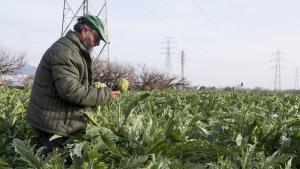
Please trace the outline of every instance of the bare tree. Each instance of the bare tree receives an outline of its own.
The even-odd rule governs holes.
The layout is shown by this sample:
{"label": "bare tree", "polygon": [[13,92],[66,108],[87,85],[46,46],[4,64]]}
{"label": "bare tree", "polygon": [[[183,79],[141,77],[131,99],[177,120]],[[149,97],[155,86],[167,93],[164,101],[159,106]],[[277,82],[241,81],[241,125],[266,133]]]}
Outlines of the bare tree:
{"label": "bare tree", "polygon": [[0,75],[13,73],[18,70],[24,66],[24,63],[25,53],[17,54],[13,54],[8,50],[2,47],[0,47]]}
{"label": "bare tree", "polygon": [[163,73],[156,71],[147,69],[145,65],[142,65],[137,71],[133,66],[127,65],[123,65],[115,63],[109,63],[103,60],[98,60],[93,62],[93,81],[99,81],[106,84],[108,86],[114,88],[114,85],[118,79],[122,78],[126,78],[129,82],[129,89],[140,90],[160,90],[172,88],[175,89],[181,89],[186,87],[190,84],[185,79],[181,79],[174,76],[170,77]]}
{"label": "bare tree", "polygon": [[126,78],[129,82],[129,88],[131,88],[131,85],[134,80],[134,76],[135,70],[133,66],[127,65],[123,65],[115,63],[110,63],[106,61],[102,60],[98,60],[93,62],[93,77],[94,81],[99,81],[103,83],[104,83],[110,87],[113,87],[116,81],[121,78]]}
{"label": "bare tree", "polygon": [[180,79],[174,76],[170,77],[163,73],[156,71],[147,69],[145,65],[143,66],[142,67],[140,73],[137,73],[134,81],[133,88],[137,90],[159,90],[171,88],[181,88],[186,87],[189,83],[184,79]]}

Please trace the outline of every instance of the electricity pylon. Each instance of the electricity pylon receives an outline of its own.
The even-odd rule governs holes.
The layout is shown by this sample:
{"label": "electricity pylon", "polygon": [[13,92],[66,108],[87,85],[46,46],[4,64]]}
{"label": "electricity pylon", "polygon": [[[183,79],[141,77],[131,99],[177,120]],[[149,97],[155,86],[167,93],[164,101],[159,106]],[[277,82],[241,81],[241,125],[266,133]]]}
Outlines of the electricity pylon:
{"label": "electricity pylon", "polygon": [[184,73],[185,63],[185,53],[183,49],[181,52],[181,79],[183,80],[185,77]]}
{"label": "electricity pylon", "polygon": [[280,52],[280,51],[279,47],[276,52],[273,53],[274,56],[275,54],[275,59],[271,61],[275,62],[275,66],[271,68],[274,68],[275,70],[274,86],[274,91],[281,91],[281,67],[282,69],[281,64],[281,55],[284,53]]}
{"label": "electricity pylon", "polygon": [[175,42],[171,40],[174,38],[170,37],[166,37],[166,41],[164,42],[166,45],[166,47],[165,48],[161,48],[167,51],[164,53],[162,53],[166,55],[165,62],[165,70],[164,70],[166,75],[169,77],[171,76],[172,72],[172,66],[171,55],[174,54],[171,50],[175,48],[176,47],[174,47],[170,45],[174,43]]}
{"label": "electricity pylon", "polygon": [[299,70],[297,66],[295,69],[295,90],[298,90],[299,88]]}
{"label": "electricity pylon", "polygon": [[[78,17],[88,13],[98,16],[104,23],[107,39],[109,40],[108,36],[107,9],[107,1],[105,0],[83,0],[79,2],[75,2],[70,0],[64,0],[63,9],[63,15],[61,29],[61,36],[64,36],[68,29],[69,30],[76,22]],[[100,50],[95,50],[95,51],[92,55],[94,60],[98,60],[101,56],[105,58],[109,61],[109,43],[100,43]]]}

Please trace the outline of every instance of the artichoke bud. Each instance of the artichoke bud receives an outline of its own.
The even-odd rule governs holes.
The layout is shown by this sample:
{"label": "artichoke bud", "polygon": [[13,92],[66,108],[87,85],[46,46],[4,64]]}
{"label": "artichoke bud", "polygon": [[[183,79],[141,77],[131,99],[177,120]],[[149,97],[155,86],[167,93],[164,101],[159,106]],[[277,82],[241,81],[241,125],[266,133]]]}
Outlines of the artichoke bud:
{"label": "artichoke bud", "polygon": [[128,80],[127,80],[123,78],[119,79],[117,82],[117,86],[116,84],[117,90],[118,90],[122,93],[126,92],[128,89],[129,84]]}

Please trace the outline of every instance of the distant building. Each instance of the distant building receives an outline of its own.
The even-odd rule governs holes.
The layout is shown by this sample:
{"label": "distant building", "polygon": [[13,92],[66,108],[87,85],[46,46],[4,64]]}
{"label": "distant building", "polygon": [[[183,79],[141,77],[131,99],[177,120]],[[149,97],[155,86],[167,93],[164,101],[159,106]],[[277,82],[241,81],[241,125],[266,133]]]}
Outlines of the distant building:
{"label": "distant building", "polygon": [[16,74],[18,75],[2,75],[1,77],[0,84],[4,86],[13,87],[20,88],[24,88],[23,79],[27,77],[29,75],[20,74]]}
{"label": "distant building", "polygon": [[10,80],[13,78],[9,76],[11,75],[0,75],[0,83],[1,85],[5,85],[6,83],[6,81]]}
{"label": "distant building", "polygon": [[30,65],[25,64],[25,65],[23,68],[16,72],[12,74],[8,74],[0,75],[0,86],[5,86],[17,88],[23,88],[29,85],[24,83],[30,83],[29,80],[34,76],[36,69],[36,68]]}

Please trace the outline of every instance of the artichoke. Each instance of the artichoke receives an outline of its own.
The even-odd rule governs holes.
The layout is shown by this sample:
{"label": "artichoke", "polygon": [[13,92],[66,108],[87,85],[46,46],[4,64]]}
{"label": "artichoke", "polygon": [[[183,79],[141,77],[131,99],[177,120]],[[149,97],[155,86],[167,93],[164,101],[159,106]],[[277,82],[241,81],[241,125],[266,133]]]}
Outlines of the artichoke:
{"label": "artichoke", "polygon": [[122,78],[118,80],[117,85],[117,89],[122,93],[126,92],[128,90],[128,86],[129,84],[128,80],[127,80],[123,78]]}

